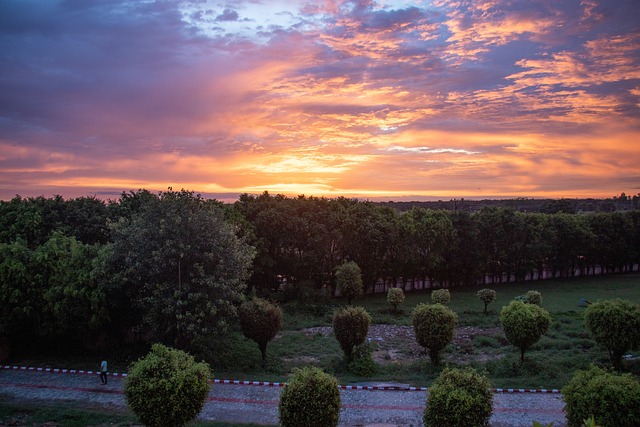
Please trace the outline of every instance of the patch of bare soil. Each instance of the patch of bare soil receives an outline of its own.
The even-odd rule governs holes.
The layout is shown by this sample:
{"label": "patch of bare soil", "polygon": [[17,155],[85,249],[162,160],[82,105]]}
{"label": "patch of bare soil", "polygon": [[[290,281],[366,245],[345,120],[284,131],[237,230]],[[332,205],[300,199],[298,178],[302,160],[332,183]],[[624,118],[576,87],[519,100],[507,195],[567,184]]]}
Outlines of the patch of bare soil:
{"label": "patch of bare soil", "polygon": [[[375,350],[373,355],[375,363],[382,364],[410,364],[419,359],[428,357],[426,350],[417,343],[411,326],[381,325],[371,325],[367,338],[374,346]],[[458,364],[468,364],[474,362],[483,362],[502,357],[488,348],[475,348],[473,341],[475,337],[482,336],[503,338],[503,334],[500,327],[484,328],[469,326],[457,327],[452,345],[452,350],[444,355],[446,361]],[[332,328],[328,326],[303,329],[303,332],[308,335],[322,334],[328,337],[332,332]]]}

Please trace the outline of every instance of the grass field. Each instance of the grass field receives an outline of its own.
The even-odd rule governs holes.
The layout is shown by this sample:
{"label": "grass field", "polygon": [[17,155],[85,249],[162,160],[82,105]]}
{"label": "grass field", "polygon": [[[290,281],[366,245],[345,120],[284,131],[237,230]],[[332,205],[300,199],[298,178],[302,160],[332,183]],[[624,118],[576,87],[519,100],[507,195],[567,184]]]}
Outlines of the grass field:
{"label": "grass field", "polygon": [[[257,345],[233,329],[224,339],[215,339],[212,353],[206,356],[217,378],[274,381],[285,381],[293,368],[314,364],[335,375],[342,384],[365,382],[392,382],[428,387],[446,365],[457,365],[458,358],[462,358],[488,376],[495,387],[560,388],[569,380],[576,369],[585,368],[593,363],[609,367],[606,351],[596,345],[583,324],[582,313],[584,309],[577,306],[581,298],[591,301],[619,298],[640,304],[640,275],[631,275],[515,283],[486,286],[497,291],[497,299],[490,304],[488,315],[483,314],[483,304],[476,295],[477,289],[452,289],[450,306],[459,316],[458,327],[476,331],[465,346],[450,345],[445,352],[445,364],[433,367],[426,354],[410,351],[416,344],[400,336],[374,343],[374,347],[396,347],[398,357],[379,360],[376,374],[368,377],[358,377],[351,374],[345,365],[338,343],[330,332],[333,309],[346,305],[344,300],[337,299],[306,306],[291,304],[285,305],[285,326],[277,338],[269,344],[267,362],[263,367]],[[90,408],[59,405],[35,405],[28,403],[4,401],[0,405],[0,425],[55,425],[66,427],[93,425],[136,426],[135,416],[128,412],[112,412]],[[518,350],[510,345],[501,333],[499,318],[500,309],[514,298],[533,289],[543,294],[542,306],[551,313],[553,321],[548,333],[526,353],[525,363],[520,363]],[[371,295],[355,300],[354,305],[364,306],[373,317],[373,324],[408,330],[411,324],[411,312],[416,305],[430,300],[430,291],[408,292],[398,314],[391,314],[385,295]],[[8,361],[20,365],[95,370],[98,362],[95,355],[60,355],[43,354]],[[124,372],[140,353],[138,349],[114,350],[108,357],[112,371]],[[195,422],[188,427],[248,427],[250,425]],[[640,376],[640,362],[625,365],[627,370]]]}
{"label": "grass field", "polygon": [[[455,359],[457,352],[464,351],[466,359],[479,359],[469,363],[486,373],[496,387],[534,387],[557,388],[564,386],[576,369],[585,368],[592,363],[608,366],[607,353],[592,340],[583,324],[582,313],[584,309],[577,305],[582,297],[593,303],[599,300],[618,298],[640,303],[640,275],[635,275],[580,278],[521,283],[513,283],[487,286],[497,291],[497,299],[489,305],[489,314],[483,315],[483,304],[476,295],[477,289],[452,289],[450,306],[459,315],[459,326],[476,326],[480,331],[473,339],[471,348],[456,349],[452,344],[446,351],[449,360]],[[323,307],[285,307],[285,330],[268,347],[268,360],[266,366],[262,367],[257,346],[236,332],[218,346],[217,354],[209,359],[217,377],[256,380],[284,381],[292,368],[312,364],[319,366],[337,376],[341,383],[364,382],[397,382],[420,386],[428,386],[443,368],[431,366],[426,354],[406,361],[398,360],[381,361],[375,375],[366,378],[351,376],[344,364],[338,344],[331,334],[308,332],[307,328],[330,327],[333,309],[345,304],[344,300],[332,300]],[[548,333],[527,351],[525,363],[520,363],[518,350],[510,345],[503,336],[481,334],[484,329],[495,331],[500,325],[498,311],[515,297],[533,289],[540,291],[543,296],[542,306],[551,313],[553,321]],[[418,303],[429,302],[430,291],[406,292],[406,301],[400,306],[401,314],[391,314],[385,295],[370,295],[354,301],[354,305],[364,306],[373,317],[373,323],[406,326],[411,325],[411,311]],[[638,366],[628,366],[631,371],[638,373]],[[403,343],[398,341],[399,353],[403,353]]]}
{"label": "grass field", "polygon": [[[373,343],[374,347],[394,346],[395,356],[379,359],[377,373],[368,377],[358,377],[350,374],[343,360],[339,346],[330,330],[333,309],[347,304],[345,300],[338,299],[307,306],[296,304],[284,305],[285,325],[278,337],[269,344],[267,363],[262,366],[257,345],[243,337],[237,330],[232,330],[225,338],[215,339],[211,354],[201,356],[209,362],[216,378],[273,381],[284,381],[293,368],[314,364],[335,375],[342,384],[358,382],[394,382],[428,387],[444,366],[460,364],[455,360],[461,359],[487,374],[495,387],[533,387],[560,388],[568,381],[575,370],[585,368],[592,363],[609,366],[607,353],[592,340],[583,324],[582,313],[584,309],[577,306],[581,297],[593,302],[600,300],[618,298],[640,304],[640,274],[618,276],[593,277],[520,283],[509,283],[486,286],[497,291],[496,300],[489,305],[489,314],[483,314],[483,304],[476,295],[477,289],[451,289],[451,307],[459,316],[458,327],[473,327],[474,331],[469,343],[463,346],[450,345],[445,352],[445,363],[441,366],[433,366],[426,355],[410,350],[416,345],[399,337]],[[518,350],[510,345],[501,333],[499,319],[500,309],[515,297],[532,289],[540,291],[543,296],[542,306],[551,313],[553,321],[548,333],[527,351],[525,363],[520,363]],[[411,310],[418,304],[430,300],[430,291],[406,292],[406,301],[399,306],[400,314],[391,314],[385,295],[371,295],[355,300],[352,304],[364,306],[372,316],[374,324],[411,326]],[[96,360],[80,356],[51,358],[49,354],[10,362],[18,364],[96,370]],[[120,351],[109,356],[111,371],[125,371],[136,356],[135,351]],[[640,366],[629,364],[628,369],[636,374],[640,373]]]}

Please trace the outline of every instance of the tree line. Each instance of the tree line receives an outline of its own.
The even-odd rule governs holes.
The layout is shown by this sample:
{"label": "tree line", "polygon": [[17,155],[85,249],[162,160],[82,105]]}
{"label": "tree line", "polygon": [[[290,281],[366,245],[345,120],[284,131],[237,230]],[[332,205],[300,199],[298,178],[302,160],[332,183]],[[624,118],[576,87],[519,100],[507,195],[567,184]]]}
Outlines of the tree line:
{"label": "tree line", "polygon": [[439,287],[470,286],[483,283],[488,277],[493,283],[505,280],[519,281],[533,277],[568,277],[578,274],[614,273],[633,270],[640,260],[640,210],[583,214],[554,213],[525,213],[509,208],[490,206],[473,213],[461,210],[438,210],[413,207],[404,213],[383,204],[344,198],[330,199],[300,196],[292,198],[265,193],[261,195],[242,195],[232,208],[245,221],[242,230],[257,250],[251,281],[252,287],[276,289],[284,284],[300,289],[306,287],[313,289],[326,287],[335,292],[335,269],[344,262],[353,261],[362,269],[365,289],[381,279],[393,287],[411,288],[410,284],[417,280],[432,283]]}
{"label": "tree line", "polygon": [[321,293],[336,295],[338,267],[349,261],[359,266],[365,288],[379,281],[408,289],[415,280],[427,281],[438,287],[474,286],[487,280],[521,280],[547,270],[555,277],[631,271],[640,263],[640,211],[575,214],[522,213],[510,208],[490,206],[475,212],[414,207],[404,213],[384,204],[345,198],[289,197],[268,194],[240,196],[234,204],[224,204],[190,192],[170,190],[156,194],[145,190],[122,193],[117,200],[104,201],[94,197],[15,198],[0,202],[0,336],[19,346],[33,342],[62,346],[92,343],[97,346],[115,342],[161,342],[184,349],[208,347],[206,342],[229,325],[244,297],[250,293],[265,294],[279,290],[284,297],[307,301]]}

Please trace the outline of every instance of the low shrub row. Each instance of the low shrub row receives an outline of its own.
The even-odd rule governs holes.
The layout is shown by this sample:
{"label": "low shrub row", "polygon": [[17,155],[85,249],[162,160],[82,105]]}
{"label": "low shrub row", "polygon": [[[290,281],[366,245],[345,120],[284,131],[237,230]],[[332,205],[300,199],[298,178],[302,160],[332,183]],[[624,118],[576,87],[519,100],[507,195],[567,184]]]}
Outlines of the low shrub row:
{"label": "low shrub row", "polygon": [[[205,363],[198,363],[187,353],[155,343],[148,355],[133,364],[125,383],[125,394],[128,404],[143,424],[152,427],[171,426],[184,426],[195,418],[203,407],[209,388],[210,369]],[[581,427],[583,423],[605,427],[635,427],[640,419],[640,382],[631,375],[610,372],[592,365],[588,370],[578,371],[562,391],[568,423],[572,427]],[[492,413],[492,400],[491,385],[487,377],[470,367],[462,368],[445,368],[429,389],[423,420],[426,426],[487,427]],[[280,423],[284,427],[308,426],[313,427],[328,427],[337,426],[341,407],[341,399],[337,379],[315,366],[294,370],[280,397],[279,406]]]}

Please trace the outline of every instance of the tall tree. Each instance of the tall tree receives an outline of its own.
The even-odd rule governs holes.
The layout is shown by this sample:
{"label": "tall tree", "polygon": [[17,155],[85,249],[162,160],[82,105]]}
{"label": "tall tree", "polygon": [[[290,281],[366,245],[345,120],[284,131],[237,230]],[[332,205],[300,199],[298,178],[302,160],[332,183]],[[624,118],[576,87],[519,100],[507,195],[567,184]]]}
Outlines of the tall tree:
{"label": "tall tree", "polygon": [[254,250],[237,238],[232,226],[224,220],[224,212],[215,205],[208,203],[199,196],[184,190],[177,192],[170,190],[146,201],[144,206],[129,219],[123,218],[113,227],[113,242],[107,268],[114,273],[113,282],[123,289],[132,306],[140,309],[141,321],[153,338],[183,349],[199,348],[207,336],[226,327],[229,317],[236,315],[236,305],[245,289]]}

